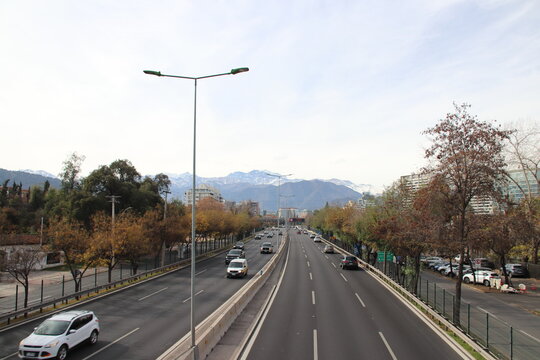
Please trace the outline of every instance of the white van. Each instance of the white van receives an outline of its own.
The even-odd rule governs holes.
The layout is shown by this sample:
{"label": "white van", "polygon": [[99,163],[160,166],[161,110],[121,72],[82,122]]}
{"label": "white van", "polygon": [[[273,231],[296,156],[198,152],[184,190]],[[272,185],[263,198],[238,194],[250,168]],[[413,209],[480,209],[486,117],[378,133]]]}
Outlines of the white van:
{"label": "white van", "polygon": [[235,277],[245,277],[248,273],[248,267],[247,260],[245,259],[234,259],[228,264],[227,271],[227,276],[228,278]]}

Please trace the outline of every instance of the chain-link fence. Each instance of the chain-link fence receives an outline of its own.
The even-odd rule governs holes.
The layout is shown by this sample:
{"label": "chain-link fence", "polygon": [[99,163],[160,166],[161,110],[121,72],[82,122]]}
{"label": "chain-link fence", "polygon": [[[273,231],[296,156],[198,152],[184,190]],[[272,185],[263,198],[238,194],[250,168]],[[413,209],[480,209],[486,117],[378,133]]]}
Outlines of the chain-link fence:
{"label": "chain-link fence", "polygon": [[[442,316],[451,322],[493,354],[502,359],[532,360],[540,359],[540,342],[524,332],[514,328],[495,316],[461,300],[459,319],[455,310],[456,299],[455,294],[420,276],[417,286],[416,296]],[[393,262],[377,262],[374,266],[394,281],[410,291],[413,280],[411,275],[404,268]]]}

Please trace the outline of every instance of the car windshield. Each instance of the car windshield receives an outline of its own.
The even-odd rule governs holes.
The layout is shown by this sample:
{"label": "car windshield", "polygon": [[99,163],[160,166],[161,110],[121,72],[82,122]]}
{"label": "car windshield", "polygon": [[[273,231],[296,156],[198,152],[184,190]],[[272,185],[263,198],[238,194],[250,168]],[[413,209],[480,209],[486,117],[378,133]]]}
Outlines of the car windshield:
{"label": "car windshield", "polygon": [[241,254],[241,250],[232,250],[228,252],[230,253],[228,254],[233,255],[239,255]]}
{"label": "car windshield", "polygon": [[344,259],[344,260],[349,261],[354,261],[355,259],[354,257],[350,256],[346,256]]}
{"label": "car windshield", "polygon": [[240,262],[231,262],[229,266],[231,268],[242,268],[242,263]]}
{"label": "car windshield", "polygon": [[67,329],[69,327],[70,321],[52,320],[49,319],[43,322],[34,332],[34,334],[41,335],[59,335],[64,333]]}
{"label": "car windshield", "polygon": [[271,243],[264,243],[263,246],[267,247],[272,246]]}
{"label": "car windshield", "polygon": [[243,242],[240,242],[236,243],[236,246],[242,246],[245,244]]}

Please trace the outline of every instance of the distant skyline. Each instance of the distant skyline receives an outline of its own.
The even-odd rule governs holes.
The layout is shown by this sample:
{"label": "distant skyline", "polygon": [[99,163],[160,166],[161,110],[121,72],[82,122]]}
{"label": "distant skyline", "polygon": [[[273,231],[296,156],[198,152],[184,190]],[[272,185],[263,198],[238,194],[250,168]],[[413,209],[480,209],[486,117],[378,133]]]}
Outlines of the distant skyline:
{"label": "distant skyline", "polygon": [[192,172],[193,81],[146,76],[142,71],[146,69],[187,76],[221,73],[236,67],[250,67],[249,73],[201,80],[198,85],[197,174],[203,177],[223,177],[232,172],[264,169],[305,179],[340,179],[381,188],[425,165],[424,152],[430,141],[421,133],[453,110],[452,102],[472,104],[471,112],[483,120],[496,120],[500,124],[538,122],[540,118],[540,2],[535,0],[412,0],[400,2],[384,0],[355,1],[305,0],[277,1],[162,1],[158,2],[110,1],[0,1],[0,67],[1,168],[43,170],[57,176],[69,155],[74,152],[86,157],[82,175],[118,159],[129,159],[141,174]]}

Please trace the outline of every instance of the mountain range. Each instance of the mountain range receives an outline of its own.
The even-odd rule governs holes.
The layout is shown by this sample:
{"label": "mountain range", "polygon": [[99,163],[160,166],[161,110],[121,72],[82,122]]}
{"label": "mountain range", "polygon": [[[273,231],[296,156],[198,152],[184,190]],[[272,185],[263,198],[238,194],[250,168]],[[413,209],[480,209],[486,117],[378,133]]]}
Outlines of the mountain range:
{"label": "mountain range", "polygon": [[[278,204],[278,191],[280,195],[280,206],[311,210],[319,209],[327,204],[343,204],[350,200],[356,200],[361,197],[363,192],[370,192],[372,186],[365,184],[358,185],[346,180],[335,179],[327,180],[313,179],[315,180],[289,179],[284,177],[280,179],[268,171],[255,170],[248,172],[235,172],[223,177],[197,177],[197,185],[206,184],[217,188],[225,200],[238,202],[248,200],[259,202],[261,210],[276,211]],[[0,184],[9,178],[11,185],[13,181],[23,184],[23,189],[36,185],[42,185],[47,179],[53,187],[60,187],[60,180],[49,173],[42,171],[27,170],[15,171],[0,169]],[[185,191],[192,187],[192,177],[191,173],[176,174],[168,173],[171,184],[171,197],[183,200]]]}

